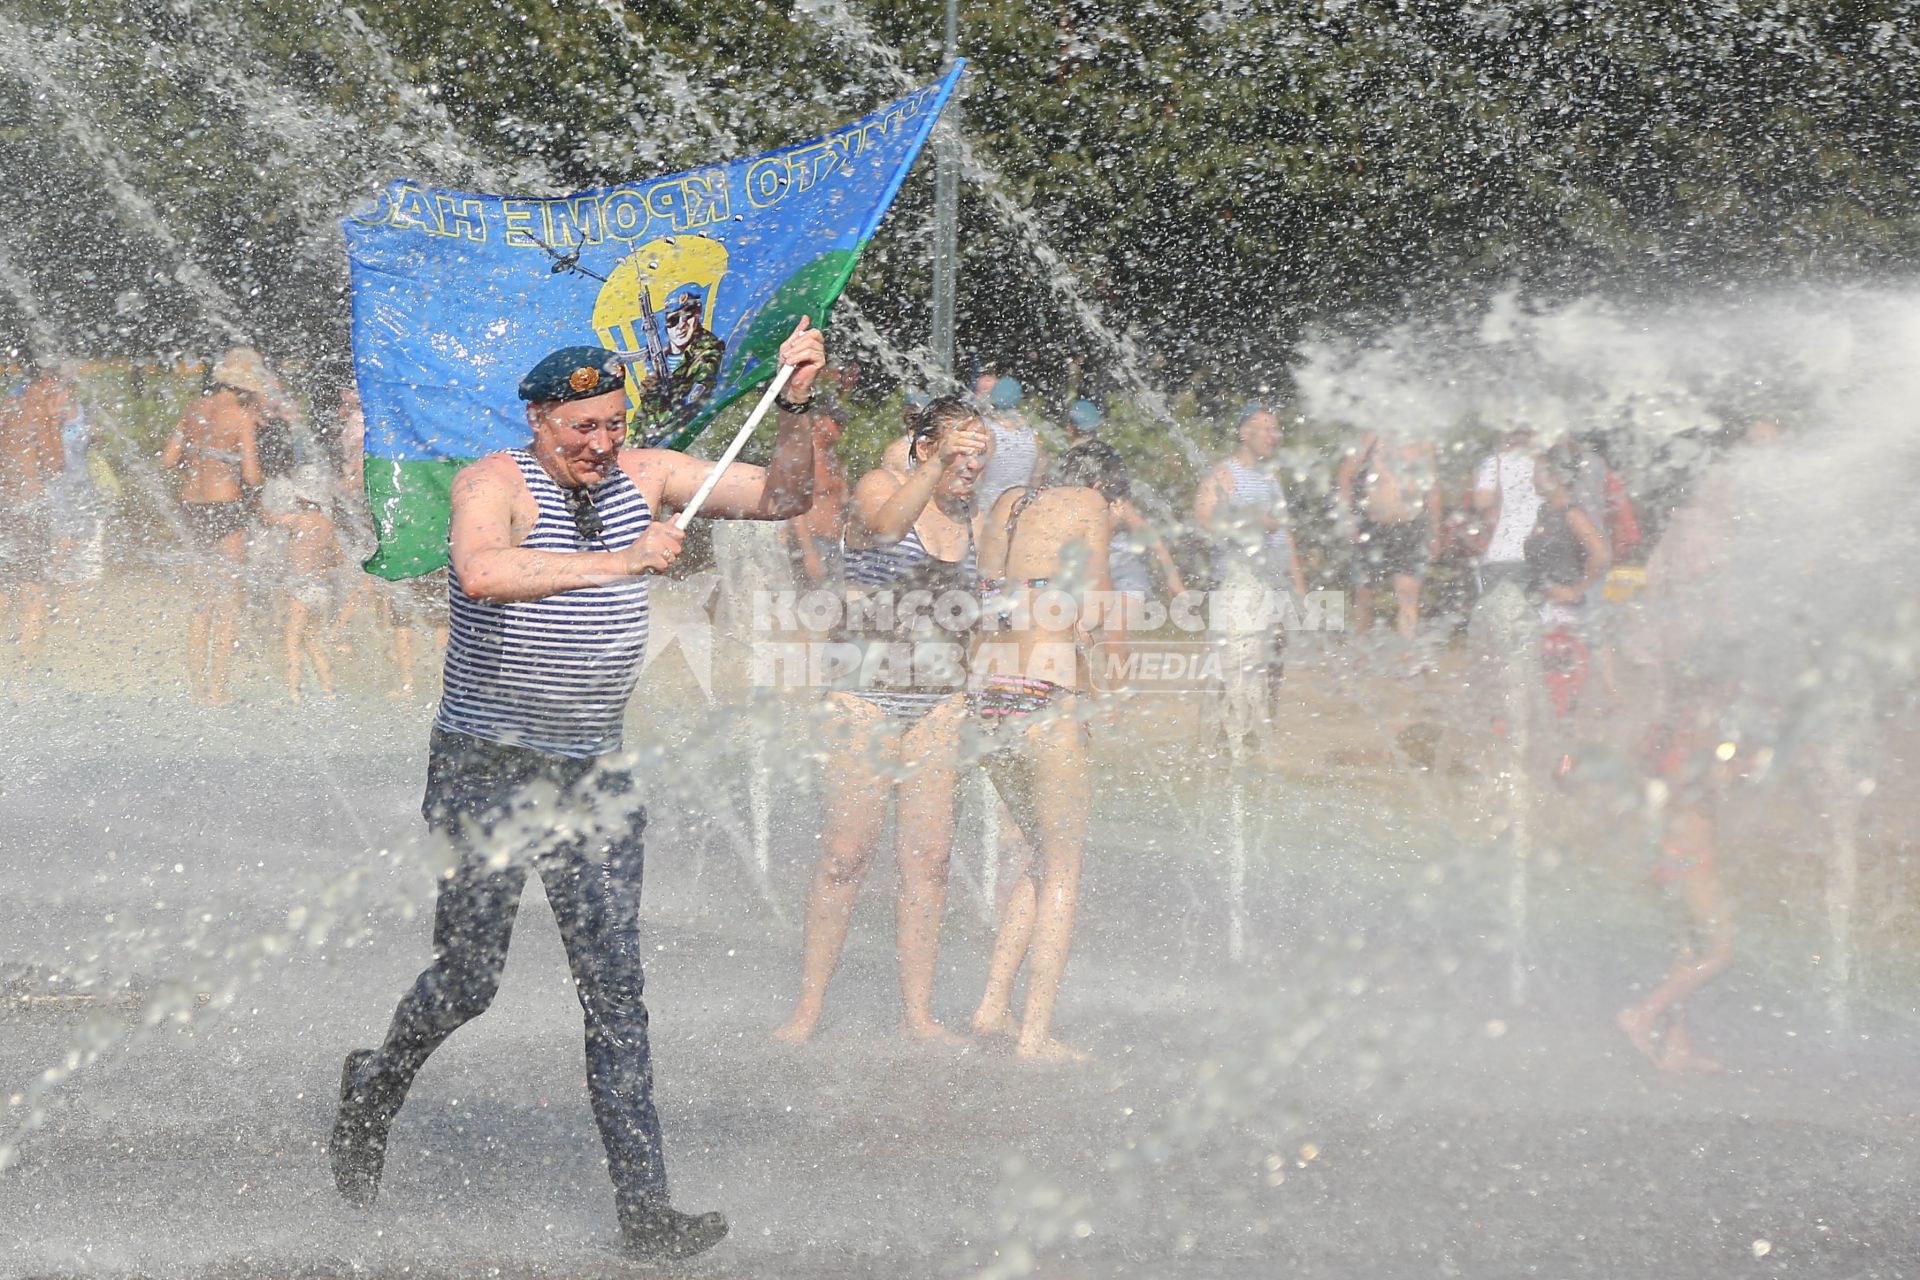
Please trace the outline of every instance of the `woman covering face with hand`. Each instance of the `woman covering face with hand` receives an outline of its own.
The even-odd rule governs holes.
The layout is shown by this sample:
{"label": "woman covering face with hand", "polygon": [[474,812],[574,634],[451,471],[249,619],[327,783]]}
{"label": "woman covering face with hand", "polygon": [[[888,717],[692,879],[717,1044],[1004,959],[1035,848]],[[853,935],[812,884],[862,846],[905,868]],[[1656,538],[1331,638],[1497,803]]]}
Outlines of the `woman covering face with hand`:
{"label": "woman covering face with hand", "polygon": [[854,903],[878,845],[890,799],[897,803],[895,845],[901,874],[896,919],[905,1033],[924,1039],[958,1040],[932,1016],[931,997],[952,830],[958,730],[968,636],[952,624],[968,615],[938,605],[973,602],[977,573],[970,521],[974,486],[989,438],[976,410],[956,397],[932,401],[916,417],[905,467],[881,466],[855,484],[844,533],[847,610],[836,650],[853,668],[826,698],[825,851],[809,885],[802,961],[802,987],[794,1012],[775,1037],[793,1043],[806,1042],[818,1025],[825,993],[845,944]]}

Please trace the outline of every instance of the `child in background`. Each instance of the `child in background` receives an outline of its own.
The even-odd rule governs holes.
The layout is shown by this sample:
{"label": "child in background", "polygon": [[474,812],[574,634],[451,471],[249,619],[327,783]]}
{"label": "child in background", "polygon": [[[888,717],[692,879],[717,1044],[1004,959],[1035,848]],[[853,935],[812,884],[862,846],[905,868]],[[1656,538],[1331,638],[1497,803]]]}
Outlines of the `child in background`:
{"label": "child in background", "polygon": [[293,450],[271,449],[261,460],[266,479],[259,496],[259,512],[265,531],[256,542],[255,555],[263,577],[279,582],[282,598],[282,641],[289,702],[302,703],[303,657],[310,663],[322,694],[331,697],[334,691],[331,662],[320,634],[332,611],[334,580],[342,559],[335,525],[330,515],[334,494],[332,479],[325,466],[296,463]]}

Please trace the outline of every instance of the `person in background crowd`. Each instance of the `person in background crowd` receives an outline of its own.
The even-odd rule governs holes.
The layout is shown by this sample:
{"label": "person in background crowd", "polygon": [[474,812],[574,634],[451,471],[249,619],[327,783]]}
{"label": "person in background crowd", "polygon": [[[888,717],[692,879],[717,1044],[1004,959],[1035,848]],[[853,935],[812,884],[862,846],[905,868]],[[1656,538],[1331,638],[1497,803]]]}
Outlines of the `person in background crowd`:
{"label": "person in background crowd", "polygon": [[[365,417],[357,387],[350,381],[337,393],[336,428],[326,449],[337,471],[336,520],[347,555],[357,563],[369,558],[378,544],[365,488]],[[345,593],[345,599],[328,629],[333,647],[337,653],[348,653],[347,629],[364,609],[384,635],[389,659],[395,659],[394,617],[390,599],[391,584],[371,573],[358,573]],[[410,688],[410,671],[404,681]]]}
{"label": "person in background crowd", "polygon": [[[1575,500],[1587,512],[1605,539],[1613,568],[1638,563],[1645,557],[1641,547],[1642,537],[1632,495],[1600,447],[1601,437],[1595,437],[1592,444],[1576,443],[1574,447],[1579,483],[1574,486]],[[1608,593],[1609,578],[1605,577],[1588,594],[1582,622],[1583,639],[1589,651],[1592,670],[1599,680],[1601,698],[1590,700],[1592,705],[1612,705],[1618,701],[1617,654],[1623,609]]]}
{"label": "person in background crowd", "polygon": [[80,413],[70,382],[52,363],[39,368],[23,387],[0,404],[0,615],[12,607],[18,618],[18,677],[15,684],[15,697],[29,697],[44,646],[49,613],[47,583],[54,577],[61,537],[56,512],[57,497],[65,481],[66,452],[62,427]]}
{"label": "person in background crowd", "polygon": [[73,395],[74,378],[64,373],[69,390],[68,409],[60,426],[63,460],[61,473],[50,494],[54,529],[55,578],[66,596],[100,579],[104,573],[106,518],[120,487],[118,478],[100,449],[103,437],[98,424]]}
{"label": "person in background crowd", "polygon": [[1539,621],[1543,636],[1541,656],[1555,712],[1556,736],[1562,739],[1553,752],[1555,775],[1565,777],[1574,764],[1566,727],[1582,694],[1589,665],[1585,624],[1590,600],[1611,565],[1610,553],[1604,534],[1574,497],[1572,464],[1549,450],[1536,463],[1534,485],[1541,498],[1538,519],[1525,544],[1525,557],[1532,575],[1532,593],[1540,600]]}
{"label": "person in background crowd", "polygon": [[[1108,664],[1124,658],[1127,636],[1144,625],[1153,586],[1148,557],[1158,567],[1169,599],[1186,593],[1184,578],[1162,535],[1140,508],[1143,501],[1159,510],[1158,500],[1140,483],[1129,481],[1126,492],[1110,500],[1109,577],[1121,608],[1107,611],[1101,642]],[[1096,405],[1083,400],[1070,407],[1068,433],[1075,449],[1096,444],[1109,449],[1098,437],[1101,419]]]}
{"label": "person in background crowd", "polygon": [[257,569],[255,578],[279,584],[281,597],[282,645],[289,702],[302,703],[302,656],[311,664],[321,695],[331,697],[334,691],[331,660],[320,637],[331,609],[335,576],[340,564],[338,540],[331,514],[336,489],[326,468],[316,463],[300,464],[291,442],[275,434],[262,440],[259,455],[264,480],[258,500],[262,532],[254,540],[250,558]]}
{"label": "person in background crowd", "polygon": [[1102,416],[1098,405],[1089,400],[1080,399],[1072,402],[1067,409],[1065,430],[1070,446],[1079,444],[1098,437]]}
{"label": "person in background crowd", "polygon": [[1355,633],[1365,637],[1372,628],[1377,588],[1387,584],[1395,595],[1397,633],[1409,646],[1417,640],[1423,580],[1437,541],[1441,512],[1433,443],[1416,439],[1388,445],[1377,432],[1367,432],[1356,450],[1343,462],[1336,476],[1335,493],[1342,524],[1352,542]]}
{"label": "person in background crowd", "polygon": [[1196,491],[1193,518],[1213,540],[1213,576],[1217,585],[1208,620],[1225,650],[1218,719],[1228,747],[1237,754],[1249,741],[1271,739],[1282,675],[1286,642],[1285,623],[1291,612],[1282,594],[1289,589],[1300,599],[1306,595],[1304,572],[1295,551],[1284,490],[1272,468],[1282,435],[1277,415],[1261,405],[1249,405],[1235,422],[1236,449],[1209,472]]}
{"label": "person in background crowd", "polygon": [[251,521],[247,493],[264,480],[257,455],[259,438],[268,425],[272,384],[264,359],[250,348],[234,348],[213,366],[205,393],[185,410],[161,454],[162,467],[184,472],[178,499],[201,577],[189,626],[187,664],[192,696],[216,707],[231,702],[230,675],[240,603],[239,575],[245,562]]}
{"label": "person in background crowd", "polygon": [[[862,368],[859,362],[849,360],[828,372],[828,380],[839,402],[850,409],[858,393],[861,384]],[[847,418],[843,417],[839,420],[844,424]]]}
{"label": "person in background crowd", "polygon": [[[1026,391],[1013,377],[997,376],[991,383],[984,417],[993,436],[993,448],[988,457],[975,494],[977,526],[1001,495],[1010,488],[1037,486],[1044,474],[1046,465],[1045,447],[1037,432],[1019,410]],[[982,531],[976,526],[976,538]]]}
{"label": "person in background crowd", "polygon": [[1468,630],[1476,674],[1470,685],[1500,702],[1485,708],[1497,734],[1522,734],[1537,726],[1542,695],[1539,622],[1529,594],[1534,574],[1526,562],[1526,540],[1538,521],[1542,500],[1535,483],[1537,457],[1530,428],[1517,427],[1506,432],[1495,452],[1485,459],[1477,472],[1472,502],[1486,539],[1477,564],[1478,592]]}
{"label": "person in background crowd", "polygon": [[989,365],[981,369],[975,376],[971,392],[971,398],[976,408],[985,413],[991,406],[990,401],[993,389],[998,380],[998,374]]}

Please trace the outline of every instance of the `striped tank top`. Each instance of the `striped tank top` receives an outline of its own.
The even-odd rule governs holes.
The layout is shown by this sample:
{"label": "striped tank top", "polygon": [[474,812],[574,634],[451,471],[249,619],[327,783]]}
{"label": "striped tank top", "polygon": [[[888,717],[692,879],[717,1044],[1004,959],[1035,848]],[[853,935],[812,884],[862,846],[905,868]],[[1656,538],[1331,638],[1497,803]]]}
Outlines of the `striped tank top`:
{"label": "striped tank top", "polygon": [[911,592],[927,592],[934,602],[951,590],[972,597],[978,585],[977,553],[971,542],[959,563],[934,558],[912,528],[899,542],[887,547],[849,548],[844,551],[844,572],[848,590],[848,627],[837,639],[853,644],[860,650],[861,666],[842,687],[896,719],[915,721],[964,686],[968,632],[942,630],[935,608],[915,609],[916,619],[903,618],[896,608],[868,610],[883,593],[896,606]]}
{"label": "striped tank top", "polygon": [[[1216,545],[1214,560],[1215,577],[1224,581],[1229,564],[1235,560],[1251,563],[1262,578],[1276,583],[1284,580],[1291,561],[1290,545],[1285,529],[1287,506],[1283,488],[1273,473],[1227,458],[1226,465],[1234,484],[1224,513],[1227,530]],[[1270,514],[1278,518],[1284,528],[1266,533],[1261,518]]]}
{"label": "striped tank top", "polygon": [[[584,758],[619,750],[626,705],[637,682],[646,649],[649,613],[649,579],[641,577],[565,592],[536,601],[493,603],[472,599],[449,570],[450,615],[443,693],[435,722],[436,728],[567,757]],[[589,491],[604,532],[590,544],[579,535],[563,491],[526,449],[509,450],[538,506],[538,518],[522,548],[573,554],[626,547],[653,522],[647,501],[624,471],[617,469]]]}

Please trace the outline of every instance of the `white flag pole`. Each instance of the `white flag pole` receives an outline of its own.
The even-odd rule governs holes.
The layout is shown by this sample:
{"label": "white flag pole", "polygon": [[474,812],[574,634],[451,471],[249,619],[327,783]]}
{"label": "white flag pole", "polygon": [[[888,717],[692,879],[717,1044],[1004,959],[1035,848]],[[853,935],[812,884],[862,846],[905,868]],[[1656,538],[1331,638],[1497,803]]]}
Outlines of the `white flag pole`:
{"label": "white flag pole", "polygon": [[687,505],[675,519],[676,526],[684,531],[695,516],[720,478],[737,457],[744,445],[782,392],[795,370],[796,366],[783,364],[779,368],[760,401]]}

